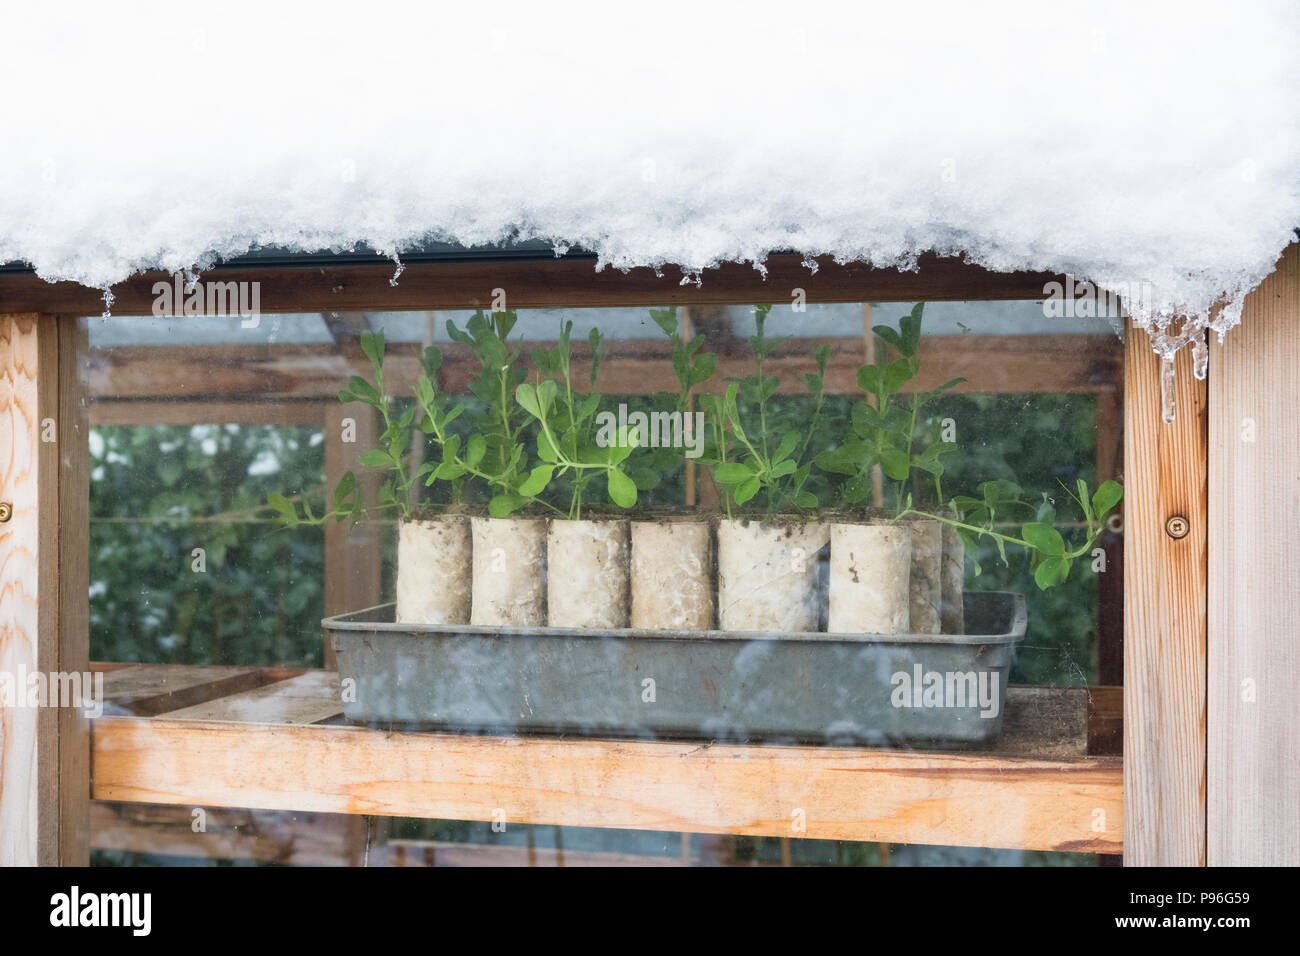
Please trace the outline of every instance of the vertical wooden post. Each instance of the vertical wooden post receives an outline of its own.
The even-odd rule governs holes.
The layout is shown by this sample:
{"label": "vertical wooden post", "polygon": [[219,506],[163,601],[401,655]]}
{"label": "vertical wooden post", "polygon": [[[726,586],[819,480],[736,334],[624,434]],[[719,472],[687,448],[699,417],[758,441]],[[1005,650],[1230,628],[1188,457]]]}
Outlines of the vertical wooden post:
{"label": "vertical wooden post", "polygon": [[[1105,553],[1106,573],[1098,577],[1098,684],[1120,687],[1123,683],[1123,541],[1120,534],[1106,530],[1097,542]],[[1096,480],[1098,485],[1107,480],[1120,478],[1123,428],[1123,397],[1120,387],[1121,383],[1116,383],[1116,388],[1102,390],[1096,394],[1095,428],[1096,432]],[[1121,503],[1119,514],[1122,522],[1123,507]]]}
{"label": "vertical wooden post", "polygon": [[[348,525],[330,521],[324,527],[325,556],[324,609],[327,616],[358,610],[376,604],[381,600],[382,580],[382,553],[380,545],[380,529],[373,524],[361,523],[349,532]],[[344,473],[350,470],[355,473],[363,502],[374,503],[378,485],[376,471],[359,465],[358,456],[374,446],[380,429],[377,415],[372,409],[357,403],[346,406],[332,402],[324,412],[325,478],[327,499]],[[344,421],[350,418],[354,422],[355,442],[344,442]],[[324,652],[325,668],[336,669],[334,653],[327,640]]]}
{"label": "vertical wooden post", "polygon": [[[86,405],[79,384],[79,356],[84,357],[84,327],[46,315],[0,315],[0,501],[12,507],[9,519],[0,524],[0,680],[9,699],[0,698],[0,865],[85,864],[88,859],[89,749],[85,720],[78,709],[29,705],[27,677],[42,674],[52,704],[58,703],[60,673],[87,672]],[[72,472],[62,481],[60,465]]]}
{"label": "vertical wooden post", "polygon": [[1300,374],[1300,244],[1288,247],[1276,271],[1247,298],[1242,321],[1211,354],[1209,672],[1208,854],[1210,865],[1300,865],[1300,632]]}
{"label": "vertical wooden post", "polygon": [[[685,495],[684,506],[688,509],[695,509],[697,502],[697,476],[695,459],[686,458],[684,468]],[[689,343],[693,335],[693,327],[691,319],[691,310],[689,306],[683,306],[680,310],[680,334],[683,342]],[[687,401],[687,406],[684,412],[686,420],[684,426],[693,428],[693,414],[695,403],[693,390]]]}
{"label": "vertical wooden post", "polygon": [[[1129,324],[1125,352],[1125,490],[1124,751],[1125,863],[1131,865],[1201,865],[1205,864],[1206,594],[1206,383],[1193,378],[1191,355],[1186,350],[1176,359],[1176,422],[1164,424],[1161,415],[1159,358],[1152,352],[1147,334]],[[1170,518],[1185,518],[1187,532],[1180,538],[1171,534]]]}
{"label": "vertical wooden post", "polygon": [[[58,594],[60,671],[89,675],[89,387],[88,329],[85,317],[66,316],[58,318],[58,423],[59,485]],[[59,708],[59,786],[60,804],[59,865],[82,866],[89,865],[91,764],[90,759],[90,722],[83,709]]]}
{"label": "vertical wooden post", "polygon": [[[864,365],[875,365],[877,338],[874,333],[873,306],[869,303],[863,303],[861,307],[861,321],[864,351]],[[883,473],[880,464],[872,465],[872,506],[876,508],[884,508],[884,496]],[[866,400],[872,407],[876,407],[875,395],[868,395]],[[882,852],[887,853],[886,846],[882,844]],[[939,507],[943,507],[943,502],[938,502]]]}

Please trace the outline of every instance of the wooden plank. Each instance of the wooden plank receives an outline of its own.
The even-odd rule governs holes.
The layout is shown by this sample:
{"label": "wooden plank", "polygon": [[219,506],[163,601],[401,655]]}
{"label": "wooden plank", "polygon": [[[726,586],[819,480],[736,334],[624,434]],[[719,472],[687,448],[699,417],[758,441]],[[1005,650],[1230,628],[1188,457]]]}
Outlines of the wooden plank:
{"label": "wooden plank", "polygon": [[297,401],[211,402],[168,401],[164,400],[124,401],[98,399],[90,407],[90,424],[94,426],[128,425],[134,426],[210,424],[321,426],[324,412],[318,400]]}
{"label": "wooden plank", "polygon": [[[748,264],[728,263],[704,272],[701,283],[687,282],[675,267],[665,267],[660,274],[649,268],[595,271],[593,259],[506,260],[408,263],[397,286],[390,286],[393,264],[213,269],[203,277],[214,281],[258,282],[262,312],[343,312],[490,308],[495,287],[508,290],[510,307],[672,305],[697,305],[790,300],[795,289],[804,289],[807,302],[894,302],[989,299],[1043,299],[1046,282],[1065,282],[1065,277],[1048,273],[994,273],[960,259],[926,254],[919,257],[917,271],[873,268],[859,263],[837,264],[829,257],[819,257],[815,274],[803,265],[804,256],[772,255],[765,264],[766,276]],[[0,273],[0,298],[12,312],[43,311],[97,316],[104,310],[102,292],[70,282],[48,283],[28,273]],[[113,286],[113,315],[152,315],[154,282],[171,280],[166,273],[148,271]]]}
{"label": "wooden plank", "polygon": [[387,839],[382,820],[374,820],[367,848],[366,819],[345,815],[276,811],[205,808],[205,832],[194,832],[194,808],[94,801],[90,807],[94,849],[186,858],[246,860],[284,865],[316,866],[478,867],[483,866],[589,867],[593,866],[684,867],[692,864],[679,855],[671,856],[509,845]]}
{"label": "wooden plank", "polygon": [[58,443],[40,441],[44,421],[58,421],[57,369],[58,359],[57,327],[53,316],[0,315],[0,500],[13,508],[10,519],[0,525],[0,673],[14,694],[24,698],[0,705],[0,866],[57,864],[60,854],[60,816],[58,718],[56,709],[26,705],[26,675],[56,673],[59,666],[58,627]]}
{"label": "wooden plank", "polygon": [[[437,841],[389,840],[386,845],[372,852],[369,866],[414,867],[633,867],[676,868],[692,866],[691,862],[679,856],[621,853],[606,851],[578,851],[558,848],[491,844],[457,843]],[[759,864],[734,864],[747,866]]]}
{"label": "wooden plank", "polygon": [[500,810],[509,822],[696,832],[1117,853],[1121,848],[1122,803],[1119,758],[1046,759],[834,748],[713,746],[685,743],[491,737],[381,732],[352,727],[278,725],[103,717],[94,726],[95,799],[488,821]]}
{"label": "wooden plank", "polygon": [[[89,494],[88,347],[87,320],[64,316],[58,320],[59,358],[57,444],[59,459],[58,548],[59,670],[65,673],[89,674]],[[90,745],[90,722],[82,709],[66,707],[59,709],[60,838],[59,865],[84,866],[89,865]]]}
{"label": "wooden plank", "polygon": [[[304,724],[330,721],[342,714],[338,674],[329,670],[273,671],[269,669],[189,668],[173,665],[142,665],[137,672],[125,669],[114,672],[105,689],[110,701],[120,702],[128,697],[141,716],[164,716],[170,720],[215,720],[254,723]],[[1081,757],[1095,752],[1088,743],[1096,727],[1118,727],[1121,688],[1012,685],[1008,687],[1003,732],[995,742],[981,752],[1003,756],[1050,757]],[[206,698],[200,703],[164,710],[152,703],[165,695],[172,703],[184,687],[199,686]],[[188,681],[184,672],[233,671],[238,676],[263,681],[251,689],[227,690],[229,674],[206,674],[203,680]]]}
{"label": "wooden plank", "polygon": [[104,671],[105,713],[152,716],[258,687],[279,676],[258,668],[236,667],[196,667],[184,665],[135,664]]}
{"label": "wooden plank", "polygon": [[[26,706],[27,678],[38,673],[55,693],[75,685],[88,697],[94,693],[79,677],[88,674],[88,556],[85,550],[88,508],[87,430],[84,382],[86,344],[84,324],[50,315],[0,315],[0,500],[12,505],[12,517],[0,526],[0,671],[9,690],[25,700],[0,705],[0,864],[83,864],[88,860],[89,727],[78,702],[53,699],[39,707]],[[65,684],[59,675],[77,675],[76,685]]]}
{"label": "wooden plank", "polygon": [[1087,753],[1095,755],[1118,755],[1122,753],[1123,741],[1123,686],[1100,686],[1089,687]]}
{"label": "wooden plank", "polygon": [[[355,370],[349,359],[331,345],[300,343],[275,346],[135,346],[98,349],[90,385],[97,404],[113,400],[117,415],[147,415],[127,409],[123,399],[183,399],[186,406],[201,398],[227,408],[237,400],[336,400],[340,386]],[[1108,335],[1020,336],[933,336],[921,343],[919,387],[927,390],[959,376],[968,380],[953,391],[1012,393],[1114,393],[1122,376],[1122,350],[1117,338]],[[597,385],[605,395],[643,395],[678,391],[665,340],[608,340]],[[783,392],[802,393],[803,374],[817,371],[812,350],[821,343],[833,347],[825,385],[829,394],[857,394],[856,372],[863,363],[861,337],[793,339],[768,361],[769,374],[781,376]],[[390,343],[385,382],[393,394],[408,393],[418,377],[420,344]],[[451,394],[466,392],[478,366],[466,347],[446,342],[440,385]],[[753,358],[736,339],[725,348],[715,342],[720,354],[717,374],[701,391],[721,391],[727,378],[752,373]],[[585,342],[573,343],[575,381],[589,376],[589,351]]]}
{"label": "wooden plank", "polygon": [[[371,522],[361,523],[350,529],[347,524],[330,521],[324,527],[324,612],[327,617],[381,604],[383,562],[382,557],[381,527]],[[371,505],[377,500],[379,477],[377,470],[359,465],[358,457],[373,447],[382,428],[379,416],[373,409],[358,403],[345,406],[336,402],[324,408],[325,474],[326,494],[330,495],[345,472],[352,470],[357,479],[362,501]],[[334,651],[328,637],[323,637],[323,663],[328,670],[336,667]],[[345,423],[352,421],[349,435],[345,435]]]}
{"label": "wooden plank", "polygon": [[[204,808],[203,831],[195,832],[194,806],[174,807],[146,804],[117,804],[95,801],[91,804],[90,817],[93,849],[191,858],[251,860],[282,865],[317,866],[357,866],[366,862],[366,819],[341,815],[214,808]],[[371,827],[371,866],[376,864],[374,856],[385,842],[386,831],[382,826]]]}
{"label": "wooden plank", "polygon": [[258,723],[309,724],[332,718],[342,713],[338,674],[332,671],[310,671],[305,674],[165,713],[168,720],[210,720]]}
{"label": "wooden plank", "polygon": [[[1098,576],[1097,680],[1103,685],[1123,685],[1123,547],[1122,536],[1123,506],[1121,502],[1117,520],[1121,532],[1105,531],[1098,542],[1105,555],[1105,573]],[[1098,484],[1109,479],[1120,479],[1122,470],[1123,404],[1122,388],[1096,392],[1096,480]]]}
{"label": "wooden plank", "polygon": [[1088,753],[1088,711],[1089,689],[1085,687],[1012,686],[1008,687],[1002,737],[997,746],[997,753],[1039,757],[1082,757]]}
{"label": "wooden plank", "polygon": [[[1193,378],[1191,356],[1184,351],[1176,361],[1176,422],[1162,423],[1159,361],[1150,348],[1146,334],[1129,326],[1125,356],[1125,462],[1126,490],[1124,543],[1125,593],[1124,724],[1125,805],[1125,863],[1133,865],[1205,865],[1206,600],[1206,386]],[[1166,522],[1177,515],[1188,520],[1187,536],[1175,540],[1166,530]]]}
{"label": "wooden plank", "polygon": [[1212,866],[1300,865],[1300,699],[1295,686],[1300,670],[1300,556],[1296,537],[1300,522],[1300,244],[1288,247],[1275,272],[1247,297],[1242,322],[1211,355],[1210,502],[1208,861]]}

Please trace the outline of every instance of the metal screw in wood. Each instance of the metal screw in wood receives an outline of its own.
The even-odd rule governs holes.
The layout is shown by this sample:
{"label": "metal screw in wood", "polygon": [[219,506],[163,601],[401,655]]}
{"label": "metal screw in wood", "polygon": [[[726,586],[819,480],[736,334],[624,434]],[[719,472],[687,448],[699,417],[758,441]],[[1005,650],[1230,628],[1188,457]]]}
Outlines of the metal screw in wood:
{"label": "metal screw in wood", "polygon": [[1180,539],[1186,536],[1190,529],[1189,521],[1184,517],[1180,515],[1176,515],[1169,518],[1166,523],[1166,531],[1169,536],[1174,539]]}
{"label": "metal screw in wood", "polygon": [[6,502],[0,502],[0,523],[8,522],[12,516],[13,511],[11,503]]}

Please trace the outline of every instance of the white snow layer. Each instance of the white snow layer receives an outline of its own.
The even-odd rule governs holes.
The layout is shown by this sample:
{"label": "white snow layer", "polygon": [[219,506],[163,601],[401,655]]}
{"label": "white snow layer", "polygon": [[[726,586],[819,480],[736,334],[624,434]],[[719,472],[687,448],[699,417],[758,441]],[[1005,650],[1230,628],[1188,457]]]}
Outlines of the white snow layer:
{"label": "white snow layer", "polygon": [[342,250],[362,242],[394,256],[428,238],[474,244],[538,238],[595,250],[603,267],[680,265],[693,274],[725,260],[760,262],[775,249],[909,268],[920,251],[960,254],[995,270],[1044,269],[1085,278],[1122,295],[1138,320],[1159,331],[1176,315],[1191,316],[1165,348],[1210,325],[1221,332],[1238,319],[1242,297],[1268,273],[1300,220],[1300,10],[1293,0],[1271,2],[775,3],[391,3],[172,3],[11,5],[0,30],[0,261],[26,260],[44,277],[104,287],[143,269],[186,270],[260,246]]}

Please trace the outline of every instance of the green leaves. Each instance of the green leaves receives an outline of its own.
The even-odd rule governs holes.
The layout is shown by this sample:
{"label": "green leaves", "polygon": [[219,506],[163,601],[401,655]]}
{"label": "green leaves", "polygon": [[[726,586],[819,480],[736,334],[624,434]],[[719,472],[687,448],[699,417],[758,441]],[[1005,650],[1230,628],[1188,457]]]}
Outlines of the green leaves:
{"label": "green leaves", "polygon": [[535,386],[527,383],[519,385],[516,390],[516,399],[519,405],[536,418],[540,420],[545,420],[554,405],[559,385],[553,380],[546,380]]}
{"label": "green leaves", "polygon": [[637,486],[630,478],[617,468],[611,468],[607,474],[608,492],[612,501],[621,508],[631,508],[636,504],[637,496]]}
{"label": "green leaves", "polygon": [[1042,559],[1034,570],[1035,581],[1040,590],[1046,590],[1065,581],[1068,577],[1071,561],[1063,556],[1055,556]]}
{"label": "green leaves", "polygon": [[360,338],[360,344],[362,352],[370,361],[377,371],[382,368],[385,345],[385,339],[383,330],[363,332]]}
{"label": "green leaves", "polygon": [[[699,356],[690,367],[688,378],[689,384],[692,386],[701,384],[707,381],[712,377],[716,370],[718,359],[717,353],[704,353]],[[698,349],[703,340],[697,339],[690,343]]]}
{"label": "green leaves", "polygon": [[346,401],[359,400],[378,407],[381,397],[376,388],[359,376],[354,375],[350,378],[348,387],[351,397]]}
{"label": "green leaves", "polygon": [[656,309],[650,309],[650,317],[658,326],[665,335],[672,336],[677,333],[678,325],[678,320],[676,308],[662,310]]}
{"label": "green leaves", "polygon": [[489,503],[489,516],[496,518],[504,518],[508,517],[528,503],[528,499],[518,494],[505,493],[494,496]]}
{"label": "green leaves", "polygon": [[883,392],[883,382],[880,367],[876,365],[864,365],[857,370],[857,383],[862,390],[873,395],[880,396]]}
{"label": "green leaves", "polygon": [[290,526],[298,524],[298,518],[295,506],[289,500],[279,493],[272,492],[268,496],[268,506],[278,514],[277,522]]}
{"label": "green leaves", "polygon": [[555,471],[555,467],[550,465],[534,467],[528,477],[520,486],[518,490],[519,495],[526,497],[535,497],[541,494],[549,483]]}
{"label": "green leaves", "polygon": [[913,360],[902,359],[891,363],[886,369],[883,380],[883,388],[885,396],[890,396],[899,392],[914,376],[917,369]]}
{"label": "green leaves", "polygon": [[[1003,564],[1007,563],[1006,544],[1019,546],[1029,551],[1035,582],[1043,591],[1067,580],[1074,562],[1090,553],[1104,528],[1105,516],[1122,500],[1122,488],[1114,481],[1104,482],[1090,497],[1085,480],[1077,479],[1075,492],[1063,485],[1082,514],[1086,531],[1082,542],[1073,549],[1054,524],[1057,518],[1056,508],[1046,495],[1037,507],[1021,499],[1022,489],[1014,483],[1004,480],[985,481],[977,487],[981,497],[955,496],[948,502],[954,516],[928,514],[908,507],[904,513],[933,518],[954,527],[966,542],[969,549],[977,548],[980,539],[987,538],[997,546]],[[1035,519],[1021,525],[1019,539],[997,529],[1006,525],[1009,515],[1018,514],[1035,514]],[[980,573],[978,561],[975,561],[976,574]]]}
{"label": "green leaves", "polygon": [[737,485],[748,481],[754,474],[753,470],[744,464],[725,462],[718,465],[714,470],[714,475],[717,481],[724,485]]}
{"label": "green leaves", "polygon": [[[917,303],[908,315],[901,317],[897,330],[885,324],[872,327],[877,339],[873,364],[858,368],[857,383],[871,400],[854,405],[851,412],[852,436],[845,436],[841,447],[847,449],[857,442],[862,450],[853,455],[818,456],[817,465],[837,474],[849,475],[839,486],[846,503],[855,504],[865,501],[868,477],[865,472],[878,464],[884,476],[894,483],[895,501],[899,501],[917,471],[932,478],[938,505],[942,506],[943,496],[940,480],[947,470],[942,456],[957,451],[956,443],[936,438],[934,420],[920,415],[925,405],[964,380],[956,378],[929,392],[920,392],[916,384],[920,369],[919,349],[924,303]],[[890,349],[899,356],[890,361]],[[849,467],[856,460],[858,468]]]}
{"label": "green leaves", "polygon": [[879,453],[879,459],[882,470],[886,476],[895,481],[906,481],[910,474],[911,460],[906,452],[895,448],[884,448]]}
{"label": "green leaves", "polygon": [[1119,483],[1111,480],[1102,483],[1092,497],[1091,502],[1093,514],[1098,522],[1104,522],[1110,511],[1114,509],[1123,498],[1123,490]]}
{"label": "green leaves", "polygon": [[354,472],[348,471],[343,475],[335,489],[333,497],[333,507],[335,511],[343,511],[348,497],[355,494],[357,490]]}
{"label": "green leaves", "polygon": [[[826,371],[832,348],[822,343],[812,349],[818,372],[804,374],[804,383],[817,404],[806,428],[777,427],[769,420],[768,403],[781,387],[780,378],[765,374],[765,361],[787,340],[766,338],[766,323],[771,311],[771,305],[755,305],[756,335],[748,340],[755,359],[755,373],[729,380],[723,396],[701,396],[701,406],[715,424],[711,456],[706,462],[716,483],[722,487],[728,514],[732,504],[743,505],[761,496],[769,514],[793,507],[816,507],[818,498],[806,487],[812,474],[809,446],[818,430],[823,403]],[[732,456],[743,458],[743,462],[731,461]]]}
{"label": "green leaves", "polygon": [[[563,321],[556,346],[550,349],[533,348],[533,361],[543,378],[537,382],[520,381],[513,390],[516,404],[537,423],[536,452],[543,465],[538,465],[510,492],[528,501],[538,500],[543,493],[558,486],[570,495],[569,517],[580,518],[583,496],[590,482],[603,476],[610,501],[620,508],[634,506],[639,485],[651,487],[658,482],[658,476],[635,464],[626,471],[621,467],[640,446],[636,428],[624,425],[615,432],[605,424],[592,436],[601,400],[599,393],[580,395],[574,392],[570,374],[571,367],[569,337],[573,322]],[[594,383],[603,348],[603,336],[594,328],[588,338],[592,353],[593,369],[591,379]],[[675,336],[676,313],[657,310],[652,314],[658,326]],[[518,506],[511,497],[497,503],[499,510]]]}
{"label": "green leaves", "polygon": [[780,462],[788,458],[794,451],[799,442],[800,434],[794,431],[788,431],[783,434],[780,442],[776,450],[772,456],[772,462]]}
{"label": "green leaves", "polygon": [[1054,528],[1049,525],[1038,523],[1030,523],[1022,526],[1021,532],[1022,536],[1029,545],[1046,555],[1052,557],[1059,557],[1065,555],[1065,543],[1060,533]]}
{"label": "green leaves", "polygon": [[908,316],[902,317],[899,321],[900,343],[897,347],[899,352],[907,358],[914,358],[917,354],[919,347],[924,306],[924,302],[918,302],[913,308]]}
{"label": "green leaves", "polygon": [[475,434],[469,438],[466,453],[465,463],[468,467],[473,468],[477,467],[482,460],[486,451],[486,440],[484,436],[480,434]]}

